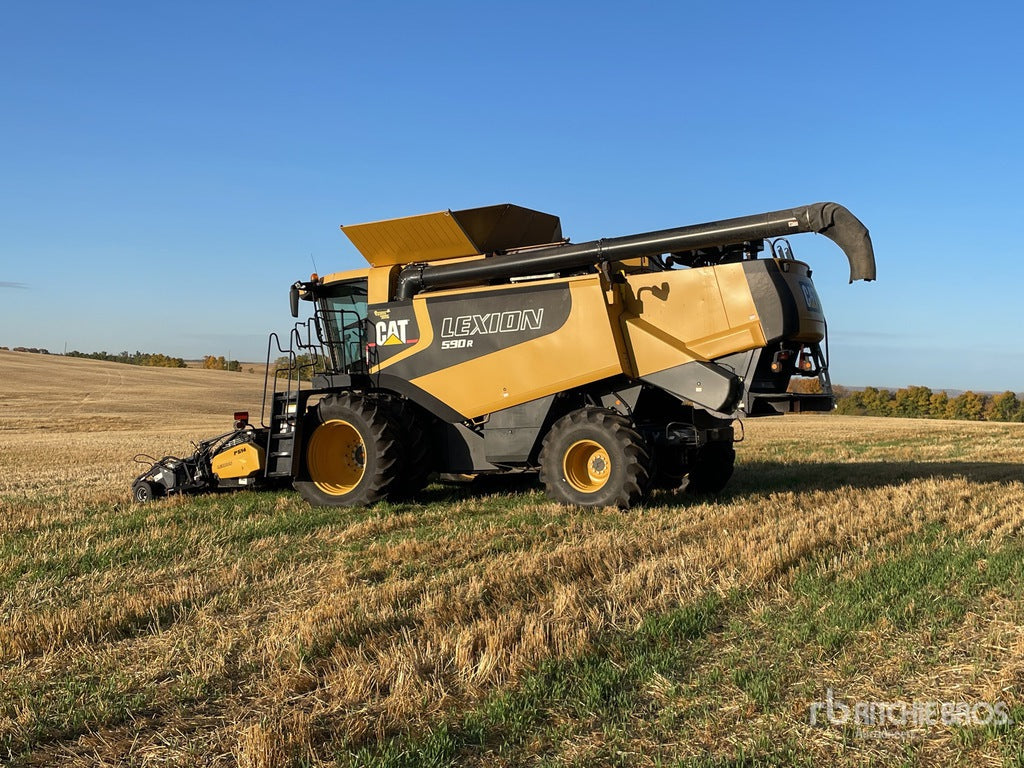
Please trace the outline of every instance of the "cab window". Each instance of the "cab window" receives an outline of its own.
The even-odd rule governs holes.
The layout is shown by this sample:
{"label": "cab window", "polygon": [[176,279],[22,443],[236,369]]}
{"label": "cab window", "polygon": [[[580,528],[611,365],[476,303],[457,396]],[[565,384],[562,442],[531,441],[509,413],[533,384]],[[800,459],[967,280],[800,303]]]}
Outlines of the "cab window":
{"label": "cab window", "polygon": [[367,279],[348,281],[330,287],[321,297],[322,314],[328,338],[325,340],[330,348],[335,368],[339,370],[350,370],[353,366],[362,367],[365,363],[365,323],[367,315]]}

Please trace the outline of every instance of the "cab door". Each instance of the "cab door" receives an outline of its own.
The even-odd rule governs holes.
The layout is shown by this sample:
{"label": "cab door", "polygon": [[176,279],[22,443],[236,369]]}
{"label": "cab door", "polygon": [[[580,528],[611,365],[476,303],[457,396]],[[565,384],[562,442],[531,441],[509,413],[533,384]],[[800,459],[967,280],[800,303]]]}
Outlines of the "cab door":
{"label": "cab door", "polygon": [[366,372],[366,329],[368,294],[367,281],[365,277],[341,282],[325,287],[320,294],[320,318],[321,340],[328,349],[334,371],[347,373]]}

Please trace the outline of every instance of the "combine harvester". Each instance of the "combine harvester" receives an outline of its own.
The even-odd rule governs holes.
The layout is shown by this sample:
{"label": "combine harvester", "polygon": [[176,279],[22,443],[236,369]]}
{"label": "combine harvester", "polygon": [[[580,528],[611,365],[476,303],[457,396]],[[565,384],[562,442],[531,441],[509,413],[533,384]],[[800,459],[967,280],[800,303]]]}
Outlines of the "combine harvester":
{"label": "combine harvester", "polygon": [[[313,303],[312,317],[297,324],[286,347],[272,334],[267,354],[284,353],[292,363],[282,376],[269,377],[263,405],[270,417],[257,429],[240,419],[239,429],[192,457],[190,470],[171,470],[165,458],[135,480],[135,499],[228,487],[271,487],[289,483],[311,504],[345,506],[416,496],[432,473],[485,474],[537,471],[549,496],[563,504],[631,507],[654,486],[714,494],[724,488],[734,469],[735,420],[796,411],[830,411],[834,406],[828,371],[825,318],[806,263],[795,260],[786,236],[815,231],[832,239],[848,257],[851,281],[876,279],[869,231],[845,207],[829,202],[798,208],[579,244],[563,239],[558,217],[508,204],[341,227],[371,266],[294,283],[290,296],[292,317],[299,317],[300,300]],[[821,395],[789,392],[793,376],[819,380]]]}

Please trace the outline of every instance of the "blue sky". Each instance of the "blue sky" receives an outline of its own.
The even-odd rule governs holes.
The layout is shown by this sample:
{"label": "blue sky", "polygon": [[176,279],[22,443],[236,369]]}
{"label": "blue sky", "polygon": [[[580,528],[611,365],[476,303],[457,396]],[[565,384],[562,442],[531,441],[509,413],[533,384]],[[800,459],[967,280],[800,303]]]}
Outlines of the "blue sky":
{"label": "blue sky", "polygon": [[312,271],[311,254],[322,273],[362,264],[337,225],[443,209],[512,202],[561,215],[564,233],[579,242],[835,199],[850,208],[872,230],[880,280],[848,286],[846,258],[829,240],[809,234],[792,239],[797,256],[811,263],[830,324],[833,379],[843,384],[1024,390],[1024,353],[1018,340],[1024,261],[1021,257],[1024,81],[1019,39],[1024,13],[1015,3],[433,3],[38,2],[6,5],[0,51],[0,344],[94,351],[144,350],[191,357],[213,354],[262,360],[267,332],[288,329],[287,286]]}

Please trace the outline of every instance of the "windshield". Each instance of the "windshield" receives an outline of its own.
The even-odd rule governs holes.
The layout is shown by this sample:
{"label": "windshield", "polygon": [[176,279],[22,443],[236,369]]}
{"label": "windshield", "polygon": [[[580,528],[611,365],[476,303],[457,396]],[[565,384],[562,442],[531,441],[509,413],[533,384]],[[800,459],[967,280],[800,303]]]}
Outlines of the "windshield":
{"label": "windshield", "polygon": [[364,364],[364,331],[367,314],[367,281],[363,279],[343,283],[330,287],[326,293],[322,295],[322,310],[327,339],[323,340],[329,345],[334,366],[338,370],[350,370],[353,366],[360,367]]}

